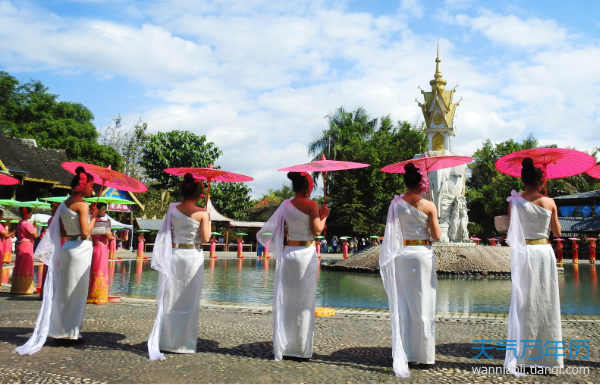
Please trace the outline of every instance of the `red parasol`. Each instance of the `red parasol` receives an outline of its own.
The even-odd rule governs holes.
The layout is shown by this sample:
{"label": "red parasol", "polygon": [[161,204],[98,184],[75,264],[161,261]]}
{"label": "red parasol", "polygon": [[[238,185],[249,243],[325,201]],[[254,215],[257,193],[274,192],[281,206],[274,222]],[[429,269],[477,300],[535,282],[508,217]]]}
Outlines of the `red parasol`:
{"label": "red parasol", "polygon": [[[547,179],[552,179],[568,177],[580,174],[588,170],[596,164],[596,159],[590,155],[576,150],[556,148],[536,148],[515,152],[504,156],[498,160],[495,164],[496,169],[504,174],[516,177],[521,177],[522,163],[523,159],[528,158],[532,158],[534,165],[541,165],[545,171]],[[547,188],[545,180],[544,182],[546,195],[547,195]]]}
{"label": "red parasol", "polygon": [[0,185],[14,185],[19,183],[19,180],[10,176],[2,174],[0,174]]}
{"label": "red parasol", "polygon": [[321,160],[280,169],[277,171],[300,172],[321,172],[323,175],[324,202],[326,205],[326,172],[354,169],[368,167],[370,164],[343,161],[327,160],[323,154],[320,159]]}
{"label": "red parasol", "polygon": [[147,191],[147,187],[141,182],[127,175],[123,174],[108,167],[107,168],[81,162],[63,162],[62,167],[66,170],[75,175],[77,167],[82,166],[86,172],[94,176],[94,183],[102,185],[98,199],[99,199],[102,193],[104,186],[112,187],[119,190],[139,193]]}
{"label": "red parasol", "polygon": [[252,177],[247,176],[213,168],[211,163],[208,168],[171,168],[163,169],[166,173],[182,177],[187,173],[191,173],[196,180],[204,180],[208,181],[207,197],[206,202],[206,207],[207,207],[210,195],[210,182],[246,182],[254,180]]}

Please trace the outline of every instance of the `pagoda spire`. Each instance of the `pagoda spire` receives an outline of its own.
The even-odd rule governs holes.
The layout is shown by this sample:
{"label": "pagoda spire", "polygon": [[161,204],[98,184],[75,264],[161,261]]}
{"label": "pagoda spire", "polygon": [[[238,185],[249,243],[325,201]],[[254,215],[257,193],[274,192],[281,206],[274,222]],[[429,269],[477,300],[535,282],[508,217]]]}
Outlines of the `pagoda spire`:
{"label": "pagoda spire", "polygon": [[437,45],[437,55],[435,60],[436,64],[436,68],[434,76],[434,79],[429,82],[432,87],[433,92],[437,89],[444,90],[446,84],[447,84],[446,80],[443,79],[443,76],[440,69],[440,63],[441,61],[439,53],[439,40],[438,38]]}

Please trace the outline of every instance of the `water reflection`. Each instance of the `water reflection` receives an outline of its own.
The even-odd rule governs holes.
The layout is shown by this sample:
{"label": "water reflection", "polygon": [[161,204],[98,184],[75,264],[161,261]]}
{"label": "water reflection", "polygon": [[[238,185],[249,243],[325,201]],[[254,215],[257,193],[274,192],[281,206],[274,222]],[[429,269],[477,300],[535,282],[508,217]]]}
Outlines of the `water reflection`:
{"label": "water reflection", "polygon": [[[202,298],[210,301],[255,304],[265,305],[271,303],[275,260],[252,259],[226,260],[207,259],[204,264],[205,276]],[[438,277],[437,298],[436,310],[447,312],[508,312],[511,290],[510,279]],[[345,307],[388,308],[387,298],[379,274],[353,273],[319,269],[319,275],[316,302],[316,306]],[[600,297],[598,293],[597,269],[595,265],[585,264],[564,264],[564,275],[559,275],[559,287],[562,314],[600,314]],[[146,260],[109,261],[109,278],[111,295],[154,299],[158,277],[158,273],[150,268],[150,262]],[[8,283],[11,269],[3,268],[1,278],[3,283]],[[35,266],[34,285],[38,285],[41,266]]]}

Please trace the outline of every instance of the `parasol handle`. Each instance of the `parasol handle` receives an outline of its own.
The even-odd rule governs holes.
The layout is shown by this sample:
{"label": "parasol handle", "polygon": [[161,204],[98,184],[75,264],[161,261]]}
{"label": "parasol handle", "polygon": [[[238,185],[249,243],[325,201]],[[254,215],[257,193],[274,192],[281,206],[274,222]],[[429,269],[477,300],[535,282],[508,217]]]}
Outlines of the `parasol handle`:
{"label": "parasol handle", "polygon": [[97,205],[101,196],[102,196],[103,190],[105,184],[105,180],[103,178],[103,182],[101,187],[100,192],[98,195],[97,201],[90,206],[94,207],[97,207]]}
{"label": "parasol handle", "polygon": [[326,204],[326,172],[324,172],[326,171],[322,172],[323,176],[323,182],[324,188],[323,186],[324,192],[324,204]]}
{"label": "parasol handle", "polygon": [[208,177],[207,179],[208,183],[207,190],[207,196],[205,204],[205,209],[209,208],[208,207],[208,204],[210,196],[210,181],[211,181]]}

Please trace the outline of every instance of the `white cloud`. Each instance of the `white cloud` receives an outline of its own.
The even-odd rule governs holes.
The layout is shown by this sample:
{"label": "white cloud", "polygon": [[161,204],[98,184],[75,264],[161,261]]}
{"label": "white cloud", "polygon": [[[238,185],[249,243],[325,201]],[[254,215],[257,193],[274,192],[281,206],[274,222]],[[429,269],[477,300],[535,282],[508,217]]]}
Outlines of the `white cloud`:
{"label": "white cloud", "polygon": [[421,2],[421,0],[401,0],[400,8],[408,12],[412,15],[419,18],[423,16],[424,8]]}
{"label": "white cloud", "polygon": [[548,47],[560,45],[567,39],[567,30],[559,25],[555,20],[544,20],[536,18],[529,18],[524,20],[514,15],[508,15],[506,16],[487,11],[483,11],[481,15],[477,17],[470,17],[466,14],[456,15],[456,21],[461,25],[471,27],[473,31],[480,32],[493,42],[508,47],[518,47],[522,48],[537,47]]}

